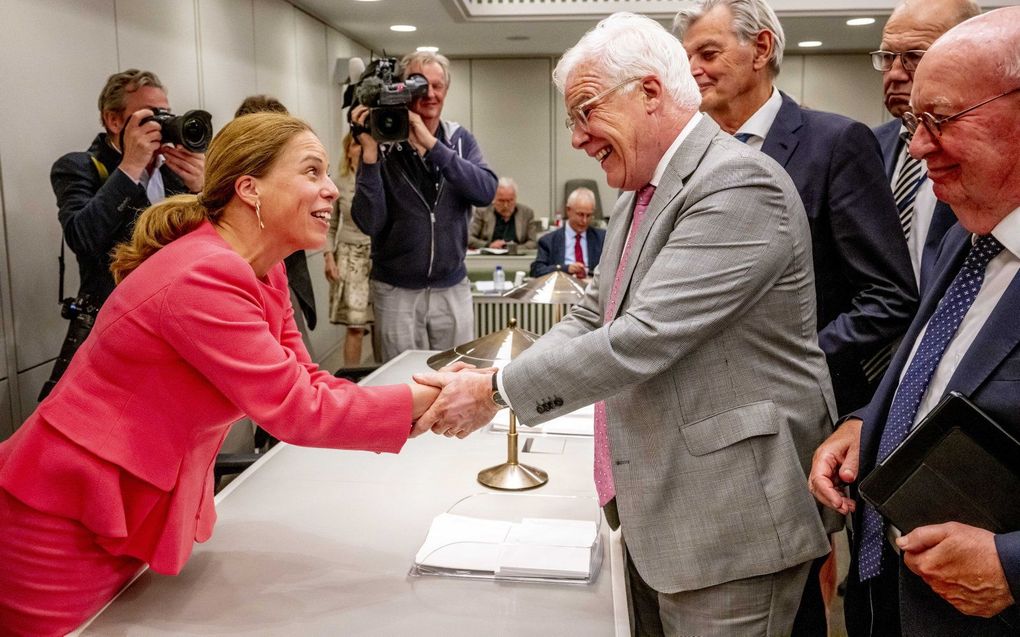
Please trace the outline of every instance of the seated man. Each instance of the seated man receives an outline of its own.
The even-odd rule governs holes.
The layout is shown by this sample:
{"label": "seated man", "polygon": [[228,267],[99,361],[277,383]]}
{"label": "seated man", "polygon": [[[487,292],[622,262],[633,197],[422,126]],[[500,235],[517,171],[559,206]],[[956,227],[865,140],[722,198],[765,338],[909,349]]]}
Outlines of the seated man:
{"label": "seated man", "polygon": [[563,270],[581,279],[587,278],[599,262],[605,236],[605,230],[589,227],[595,211],[595,195],[590,189],[581,187],[571,192],[567,199],[566,206],[567,223],[553,232],[544,235],[538,242],[538,254],[536,259],[531,265],[531,276],[536,277],[545,275],[555,270]]}
{"label": "seated man", "polygon": [[486,248],[505,248],[509,242],[513,242],[527,249],[534,249],[537,244],[537,228],[534,222],[534,211],[529,207],[517,203],[517,187],[515,181],[510,178],[504,177],[499,179],[495,197],[490,206],[475,210],[470,224],[468,242],[469,247],[473,249]]}

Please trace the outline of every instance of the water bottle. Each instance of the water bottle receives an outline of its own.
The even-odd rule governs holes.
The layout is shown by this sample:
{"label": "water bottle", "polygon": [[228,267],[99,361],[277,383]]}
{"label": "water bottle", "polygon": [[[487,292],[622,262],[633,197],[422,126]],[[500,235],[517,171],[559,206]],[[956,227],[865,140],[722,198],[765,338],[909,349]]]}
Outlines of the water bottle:
{"label": "water bottle", "polygon": [[504,292],[505,282],[505,274],[501,265],[497,265],[495,268],[493,277],[494,289],[497,294]]}

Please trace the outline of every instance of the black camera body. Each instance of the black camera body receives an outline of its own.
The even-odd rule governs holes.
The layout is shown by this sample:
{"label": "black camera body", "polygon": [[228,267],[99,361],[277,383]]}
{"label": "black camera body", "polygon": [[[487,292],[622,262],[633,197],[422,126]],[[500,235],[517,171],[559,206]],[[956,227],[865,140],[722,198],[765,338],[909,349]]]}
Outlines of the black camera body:
{"label": "black camera body", "polygon": [[88,319],[89,324],[91,325],[99,311],[99,307],[93,303],[90,296],[85,295],[74,298],[69,297],[61,300],[60,307],[61,317],[67,320],[73,321],[80,318]]}
{"label": "black camera body", "polygon": [[371,62],[354,86],[351,106],[364,105],[371,109],[366,122],[367,126],[361,126],[352,122],[352,134],[357,135],[367,132],[378,142],[396,142],[406,140],[409,134],[408,110],[413,100],[427,95],[429,86],[427,78],[420,74],[413,74],[401,80],[398,60],[394,58],[377,58]]}
{"label": "black camera body", "polygon": [[174,144],[196,153],[204,153],[213,136],[213,129],[211,121],[211,114],[203,110],[190,110],[180,116],[172,114],[169,109],[155,108],[152,115],[142,120],[140,124],[155,120],[161,127],[161,142]]}

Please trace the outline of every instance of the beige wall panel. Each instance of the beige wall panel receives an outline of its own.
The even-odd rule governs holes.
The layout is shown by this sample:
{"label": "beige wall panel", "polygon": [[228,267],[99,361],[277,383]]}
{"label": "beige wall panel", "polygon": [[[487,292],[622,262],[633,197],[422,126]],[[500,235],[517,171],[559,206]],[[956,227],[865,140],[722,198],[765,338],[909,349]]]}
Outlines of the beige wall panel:
{"label": "beige wall panel", "polygon": [[200,45],[203,98],[203,108],[212,114],[214,128],[218,130],[231,120],[243,97],[257,93],[256,86],[253,10],[252,0],[199,0]]}
{"label": "beige wall panel", "polygon": [[14,423],[15,429],[22,424],[35,409],[38,404],[37,397],[44,383],[50,377],[51,365],[43,365],[18,373],[17,401],[15,410],[16,418]]}
{"label": "beige wall panel", "polygon": [[867,55],[813,55],[804,57],[804,91],[802,104],[815,109],[835,112],[872,126],[882,123],[886,118],[882,95],[882,75],[873,69]]}
{"label": "beige wall panel", "polygon": [[775,81],[776,87],[787,94],[798,103],[802,102],[803,90],[804,56],[784,56],[784,59],[781,70]]}
{"label": "beige wall panel", "polygon": [[[0,146],[8,253],[11,276],[10,303],[13,313],[13,337],[17,370],[24,370],[51,360],[57,356],[66,326],[57,306],[58,269],[57,264],[61,235],[49,178],[50,167],[58,157],[70,151],[85,150],[100,128],[96,100],[107,76],[118,69],[113,0],[6,0],[0,3],[0,21],[4,33],[0,45],[0,111],[6,124],[0,127]],[[67,294],[74,294],[78,285],[74,255],[68,252]]]}
{"label": "beige wall panel", "polygon": [[298,104],[297,55],[295,18],[298,12],[293,6],[281,0],[254,0],[254,13],[256,80],[257,92],[275,96],[291,109]]}
{"label": "beige wall panel", "polygon": [[199,91],[197,42],[195,4],[193,0],[118,0],[116,4],[116,18],[119,69],[136,68],[149,70],[157,74],[167,90],[171,106],[176,113],[201,107]]}
{"label": "beige wall panel", "polygon": [[549,194],[552,188],[550,171],[551,159],[550,141],[552,137],[549,104],[553,88],[549,79],[551,69],[549,59],[498,59],[473,61],[471,91],[473,132],[477,138],[487,162],[497,175],[513,177],[518,185],[518,200],[534,208],[537,216],[549,216]]}
{"label": "beige wall panel", "polygon": [[311,124],[316,131],[328,131],[330,126],[329,107],[329,84],[331,80],[332,69],[327,62],[326,28],[324,24],[302,12],[295,12],[296,26],[298,100],[292,105],[287,105],[294,113]]}

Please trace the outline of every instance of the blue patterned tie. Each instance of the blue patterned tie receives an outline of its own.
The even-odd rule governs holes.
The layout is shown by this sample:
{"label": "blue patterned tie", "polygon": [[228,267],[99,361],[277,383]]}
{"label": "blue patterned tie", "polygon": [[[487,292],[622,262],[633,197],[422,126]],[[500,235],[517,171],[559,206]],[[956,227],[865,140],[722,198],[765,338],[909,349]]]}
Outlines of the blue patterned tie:
{"label": "blue patterned tie", "polygon": [[745,133],[738,133],[733,136],[744,144],[748,143],[748,141],[753,135],[752,133],[748,133],[744,132]]}
{"label": "blue patterned tie", "polygon": [[[982,284],[987,264],[1003,250],[1003,246],[990,234],[977,238],[961,268],[940,301],[928,324],[920,343],[898,387],[889,411],[881,437],[877,460],[881,463],[904,439],[910,430],[930,381],[946,349],[975,299]],[[866,502],[860,546],[859,573],[861,582],[880,574],[884,523],[880,513]]]}

